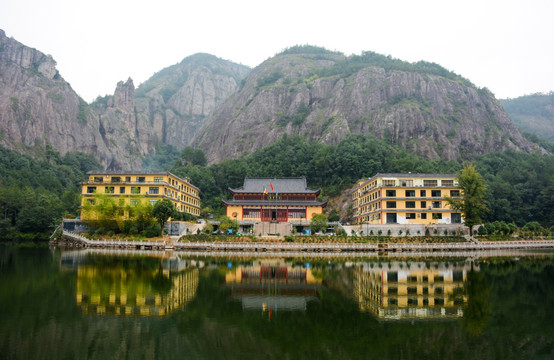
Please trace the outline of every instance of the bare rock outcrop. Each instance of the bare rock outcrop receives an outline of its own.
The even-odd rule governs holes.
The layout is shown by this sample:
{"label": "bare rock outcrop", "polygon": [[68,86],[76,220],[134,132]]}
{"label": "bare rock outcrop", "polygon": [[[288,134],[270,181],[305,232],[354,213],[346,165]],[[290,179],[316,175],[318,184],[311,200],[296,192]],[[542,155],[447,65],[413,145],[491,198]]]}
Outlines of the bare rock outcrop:
{"label": "bare rock outcrop", "polygon": [[435,64],[423,64],[419,66],[403,63],[389,65],[390,59],[379,59],[383,65],[360,64],[339,54],[330,52],[326,54],[282,54],[268,60],[253,70],[246,80],[243,88],[223,105],[220,110],[199,132],[194,144],[204,149],[210,163],[237,157],[261,148],[277,140],[284,134],[300,134],[310,139],[332,144],[338,143],[349,133],[375,134],[379,138],[401,146],[425,157],[458,160],[489,152],[510,149],[530,152],[544,150],[523,138],[492,93],[485,89],[478,89],[466,80],[441,68]]}

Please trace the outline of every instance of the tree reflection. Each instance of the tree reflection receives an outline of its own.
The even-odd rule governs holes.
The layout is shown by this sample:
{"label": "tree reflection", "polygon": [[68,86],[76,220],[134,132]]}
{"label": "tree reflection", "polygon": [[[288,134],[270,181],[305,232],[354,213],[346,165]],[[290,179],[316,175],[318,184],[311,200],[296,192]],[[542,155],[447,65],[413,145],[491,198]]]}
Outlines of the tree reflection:
{"label": "tree reflection", "polygon": [[467,305],[464,312],[462,323],[468,332],[473,335],[480,335],[488,320],[491,310],[489,300],[490,286],[484,281],[484,272],[475,271],[472,263],[471,271],[468,272],[467,276],[467,280],[464,285],[464,291],[468,299]]}

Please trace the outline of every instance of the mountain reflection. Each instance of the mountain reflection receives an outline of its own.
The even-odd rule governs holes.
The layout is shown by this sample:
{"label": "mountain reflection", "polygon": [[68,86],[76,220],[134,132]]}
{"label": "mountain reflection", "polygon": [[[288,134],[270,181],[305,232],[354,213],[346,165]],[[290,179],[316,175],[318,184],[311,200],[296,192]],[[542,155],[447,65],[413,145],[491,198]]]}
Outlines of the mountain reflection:
{"label": "mountain reflection", "polygon": [[225,284],[231,291],[231,298],[242,303],[242,310],[258,310],[267,312],[269,316],[278,311],[306,311],[308,301],[318,300],[318,291],[321,287],[322,279],[315,277],[308,264],[295,264],[279,259],[260,259],[246,265],[242,264],[233,269],[228,270],[225,275]]}
{"label": "mountain reflection", "polygon": [[387,263],[369,263],[357,264],[353,273],[353,293],[361,311],[369,311],[380,320],[404,320],[462,318],[468,299],[464,291],[464,285],[467,280],[468,272],[479,270],[469,263],[435,262],[389,262]]}
{"label": "mountain reflection", "polygon": [[189,261],[177,258],[118,256],[87,256],[77,252],[62,254],[61,265],[64,270],[76,270],[77,275],[76,292],[76,302],[84,314],[134,316],[164,316],[175,310],[183,307],[195,297],[199,280],[198,269]]}

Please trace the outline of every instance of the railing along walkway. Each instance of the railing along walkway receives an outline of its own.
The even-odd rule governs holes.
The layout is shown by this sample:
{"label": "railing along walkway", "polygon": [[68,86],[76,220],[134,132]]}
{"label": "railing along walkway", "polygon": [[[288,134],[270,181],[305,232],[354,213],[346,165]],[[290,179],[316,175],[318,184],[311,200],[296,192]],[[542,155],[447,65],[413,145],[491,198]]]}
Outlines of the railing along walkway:
{"label": "railing along walkway", "polygon": [[191,251],[197,250],[215,252],[221,251],[234,252],[247,251],[262,252],[385,252],[456,252],[486,250],[515,250],[554,248],[554,240],[504,241],[489,242],[431,243],[322,243],[268,243],[260,242],[256,243],[210,242],[176,242],[168,245],[165,241],[132,241],[110,240],[91,240],[77,234],[64,230],[62,235],[81,243],[86,247],[129,248],[143,249],[145,248],[158,249],[172,248],[176,250]]}
{"label": "railing along walkway", "polygon": [[165,248],[166,244],[164,241],[133,241],[111,240],[90,240],[83,236],[64,230],[62,235],[69,238],[82,243],[87,247],[100,247],[123,248],[129,248],[127,247],[136,248],[149,248],[156,249]]}
{"label": "railing along walkway", "polygon": [[494,242],[464,243],[424,243],[420,244],[408,243],[355,243],[349,244],[305,243],[241,243],[219,242],[177,242],[174,246],[176,250],[230,251],[282,251],[293,252],[298,251],[321,252],[344,252],[403,251],[428,252],[439,251],[464,251],[487,250],[520,249],[531,249],[554,248],[554,241],[548,241],[502,241]]}

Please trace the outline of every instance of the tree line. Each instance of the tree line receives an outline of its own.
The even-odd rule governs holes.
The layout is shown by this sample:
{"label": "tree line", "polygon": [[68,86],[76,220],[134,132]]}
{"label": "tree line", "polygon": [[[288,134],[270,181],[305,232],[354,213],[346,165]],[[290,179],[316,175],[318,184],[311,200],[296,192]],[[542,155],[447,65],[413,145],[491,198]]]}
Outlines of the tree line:
{"label": "tree line", "polygon": [[37,160],[10,150],[0,147],[0,240],[33,239],[47,237],[64,215],[74,217],[80,205],[80,190],[79,183],[85,179],[87,171],[102,168],[99,163],[92,155],[76,152],[69,152],[63,158],[52,146],[47,146],[41,160]]}
{"label": "tree line", "polygon": [[[321,197],[325,199],[339,195],[353,186],[357,179],[370,177],[378,173],[454,173],[462,169],[462,164],[454,161],[421,158],[406,150],[378,139],[372,135],[352,134],[336,145],[328,145],[317,142],[311,142],[299,136],[284,136],[272,145],[243,157],[207,166],[205,157],[201,150],[189,148],[179,151],[170,145],[164,145],[163,156],[153,156],[144,160],[150,169],[171,171],[178,176],[191,178],[193,184],[200,188],[203,208],[202,215],[221,215],[225,212],[220,200],[231,198],[227,188],[241,187],[245,177],[287,177],[306,176],[310,188],[322,188]],[[63,157],[48,145],[40,160],[0,147],[0,239],[10,239],[45,237],[59,222],[62,217],[74,217],[79,214],[80,198],[80,182],[85,179],[87,171],[101,169],[101,165],[90,155],[71,151]],[[484,217],[485,222],[500,221],[522,227],[526,224],[535,222],[546,229],[554,225],[554,157],[549,155],[533,154],[511,151],[476,156],[472,161],[477,171],[483,176],[487,189],[485,196],[489,210]],[[330,213],[337,210],[329,208]]]}

